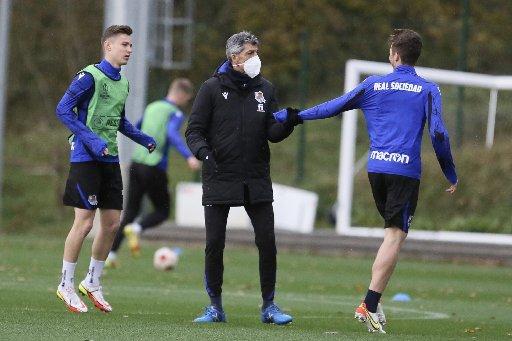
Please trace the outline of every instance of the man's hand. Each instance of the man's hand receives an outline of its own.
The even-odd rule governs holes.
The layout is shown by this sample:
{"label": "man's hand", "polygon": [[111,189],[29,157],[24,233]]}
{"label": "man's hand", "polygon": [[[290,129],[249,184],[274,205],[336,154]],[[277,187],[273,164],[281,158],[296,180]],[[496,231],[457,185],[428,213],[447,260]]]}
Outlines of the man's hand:
{"label": "man's hand", "polygon": [[192,157],[187,158],[187,163],[189,168],[194,171],[198,170],[200,167],[200,163],[194,156],[190,156]]}
{"label": "man's hand", "polygon": [[213,153],[209,148],[205,147],[204,147],[199,150],[198,155],[197,155],[199,159],[203,161],[203,165],[208,164],[212,170],[217,170],[217,166]]}
{"label": "man's hand", "polygon": [[299,124],[302,124],[303,122],[302,118],[299,115],[300,110],[295,108],[288,107],[287,109],[286,107],[287,115],[287,119],[284,123],[290,126],[295,126]]}
{"label": "man's hand", "polygon": [[458,185],[458,181],[456,184],[452,184],[449,188],[444,191],[448,192],[449,194],[453,194],[456,190]]}
{"label": "man's hand", "polygon": [[206,155],[203,161],[204,164],[208,164],[212,170],[217,171],[217,164],[215,159],[213,155],[214,154],[210,152],[210,153]]}
{"label": "man's hand", "polygon": [[149,153],[151,153],[155,150],[156,146],[156,143],[151,143],[147,145],[147,150],[148,148]]}
{"label": "man's hand", "polygon": [[102,152],[102,156],[106,156],[110,154],[109,153],[108,148],[104,148]]}

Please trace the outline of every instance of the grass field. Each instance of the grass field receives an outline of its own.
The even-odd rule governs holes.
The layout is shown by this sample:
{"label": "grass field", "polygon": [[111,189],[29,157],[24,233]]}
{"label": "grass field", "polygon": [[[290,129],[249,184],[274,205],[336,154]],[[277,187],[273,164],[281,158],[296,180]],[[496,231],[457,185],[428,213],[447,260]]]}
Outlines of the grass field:
{"label": "grass field", "polygon": [[[198,339],[261,340],[372,339],[379,337],[400,340],[478,339],[483,340],[512,339],[510,312],[512,308],[512,273],[506,268],[402,260],[384,297],[384,305],[388,320],[387,335],[370,335],[353,318],[353,310],[366,288],[371,259],[329,257],[283,252],[279,254],[277,300],[281,307],[295,316],[293,324],[286,326],[264,325],[259,320],[259,290],[257,270],[257,254],[255,249],[226,248],[225,259],[224,301],[228,324],[196,325],[191,322],[207,303],[207,298],[202,286],[203,252],[200,246],[185,246],[177,270],[170,272],[158,272],[152,268],[151,259],[154,250],[165,243],[144,243],[142,258],[130,259],[125,250],[121,254],[122,267],[107,271],[103,278],[106,295],[115,310],[107,315],[91,309],[89,313],[78,315],[69,313],[54,294],[58,283],[64,237],[24,236],[0,235],[0,339],[92,340],[123,339]],[[86,244],[77,268],[77,282],[85,274],[90,254],[90,243]],[[413,300],[407,303],[392,302],[390,297],[397,292],[408,292]]]}

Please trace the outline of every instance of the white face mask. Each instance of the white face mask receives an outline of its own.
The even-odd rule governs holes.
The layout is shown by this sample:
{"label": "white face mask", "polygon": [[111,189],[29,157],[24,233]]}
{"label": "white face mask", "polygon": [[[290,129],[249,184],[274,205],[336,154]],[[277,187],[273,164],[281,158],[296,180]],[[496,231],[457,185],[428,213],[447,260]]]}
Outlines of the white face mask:
{"label": "white face mask", "polygon": [[251,78],[253,78],[260,74],[261,65],[261,61],[258,55],[256,55],[246,60],[243,64],[243,68],[245,73]]}

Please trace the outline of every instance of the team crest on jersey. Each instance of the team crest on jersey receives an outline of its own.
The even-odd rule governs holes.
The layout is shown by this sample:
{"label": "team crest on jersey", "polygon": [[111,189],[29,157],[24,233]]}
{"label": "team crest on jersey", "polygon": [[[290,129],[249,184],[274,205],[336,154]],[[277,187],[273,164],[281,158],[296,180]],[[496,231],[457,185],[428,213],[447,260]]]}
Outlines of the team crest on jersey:
{"label": "team crest on jersey", "polygon": [[89,195],[88,200],[89,204],[93,206],[94,206],[98,205],[97,196],[95,195]]}
{"label": "team crest on jersey", "polygon": [[105,99],[105,100],[110,98],[109,92],[109,88],[107,84],[105,82],[102,86],[102,88],[99,95],[100,98]]}
{"label": "team crest on jersey", "polygon": [[255,98],[258,103],[266,103],[266,100],[265,99],[262,91],[259,91],[255,92]]}

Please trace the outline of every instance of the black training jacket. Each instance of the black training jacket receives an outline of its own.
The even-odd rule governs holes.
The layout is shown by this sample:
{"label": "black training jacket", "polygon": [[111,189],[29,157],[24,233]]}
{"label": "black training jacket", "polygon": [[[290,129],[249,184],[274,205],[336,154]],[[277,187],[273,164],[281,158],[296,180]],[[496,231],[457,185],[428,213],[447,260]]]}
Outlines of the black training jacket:
{"label": "black training jacket", "polygon": [[[273,195],[270,174],[270,153],[268,142],[280,142],[292,133],[294,127],[277,122],[272,115],[278,108],[274,85],[259,75],[251,79],[233,70],[227,61],[220,66],[212,77],[202,84],[194,102],[185,135],[189,148],[199,160],[206,150],[213,154],[216,164],[209,162],[203,162],[202,176],[203,188],[203,205],[224,204],[232,206],[240,206],[248,203],[273,202]],[[242,81],[246,77],[246,84]]]}

